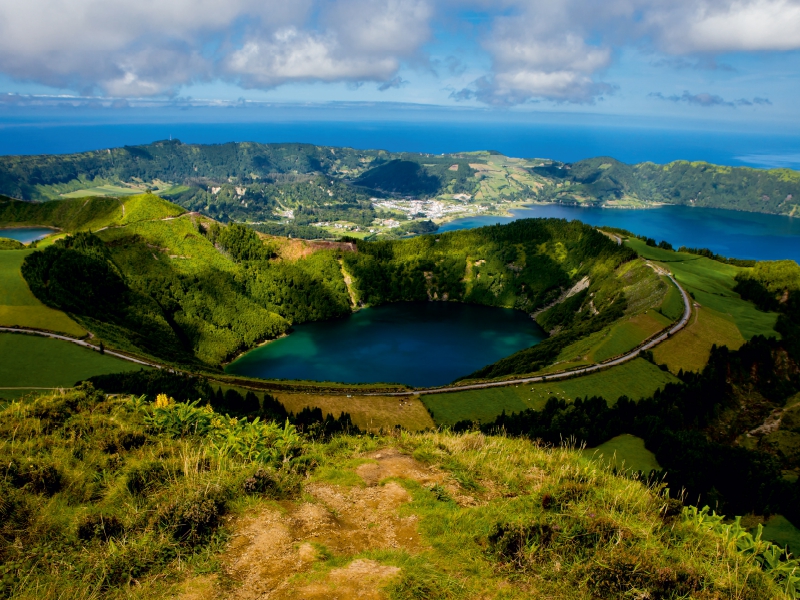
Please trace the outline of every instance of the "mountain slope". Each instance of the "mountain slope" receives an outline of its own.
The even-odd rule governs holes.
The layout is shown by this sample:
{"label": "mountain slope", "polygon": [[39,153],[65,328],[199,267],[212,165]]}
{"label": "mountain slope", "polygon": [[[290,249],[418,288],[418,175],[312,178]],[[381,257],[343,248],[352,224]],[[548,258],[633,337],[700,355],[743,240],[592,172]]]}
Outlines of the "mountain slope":
{"label": "mountain slope", "polygon": [[548,167],[533,169],[541,174],[552,177],[562,185],[548,191],[547,198],[558,201],[579,200],[594,202],[604,202],[630,198],[642,201],[792,215],[800,212],[800,173],[787,169],[764,170],[746,167],[725,167],[702,162],[677,161],[663,165],[648,163],[628,165],[606,156],[577,162],[559,169]]}

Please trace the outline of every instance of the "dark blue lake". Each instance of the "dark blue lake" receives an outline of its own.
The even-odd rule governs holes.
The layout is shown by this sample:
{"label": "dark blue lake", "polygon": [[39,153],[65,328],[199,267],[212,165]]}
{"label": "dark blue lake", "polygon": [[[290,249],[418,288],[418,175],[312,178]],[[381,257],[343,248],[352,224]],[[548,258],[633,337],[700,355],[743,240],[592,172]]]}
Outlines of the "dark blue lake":
{"label": "dark blue lake", "polygon": [[238,375],[270,379],[292,379],[357,383],[392,382],[421,387],[444,385],[515,352],[538,343],[545,336],[538,325],[523,311],[448,302],[409,302],[391,304],[365,309],[341,319],[297,325],[289,335],[252,350],[228,366],[226,372]]}
{"label": "dark blue lake", "polygon": [[513,210],[513,217],[471,217],[454,221],[441,226],[440,232],[473,228],[525,218],[562,218],[570,220],[579,220],[590,225],[619,227],[637,234],[668,241],[677,249],[680,245],[708,248],[724,256],[745,259],[767,260],[790,259],[800,262],[800,219],[783,216],[718,209],[671,206],[642,210],[599,208],[588,208],[554,205],[535,205],[528,208]]}
{"label": "dark blue lake", "polygon": [[25,244],[41,239],[56,232],[56,230],[50,228],[34,227],[22,227],[20,228],[0,228],[0,237],[12,239],[19,241]]}

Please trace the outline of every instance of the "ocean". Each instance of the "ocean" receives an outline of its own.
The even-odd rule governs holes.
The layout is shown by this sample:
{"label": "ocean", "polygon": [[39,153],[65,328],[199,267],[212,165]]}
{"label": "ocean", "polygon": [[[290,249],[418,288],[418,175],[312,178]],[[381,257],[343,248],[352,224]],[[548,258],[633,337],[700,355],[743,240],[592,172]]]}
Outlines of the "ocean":
{"label": "ocean", "polygon": [[375,148],[398,152],[404,151],[436,154],[476,150],[495,150],[509,156],[550,158],[567,162],[598,156],[610,156],[627,163],[647,161],[662,163],[680,159],[709,162],[733,166],[746,165],[758,167],[800,167],[800,139],[794,135],[658,128],[521,122],[433,121],[316,121],[236,123],[198,123],[78,124],[62,122],[0,120],[0,155],[68,153],[147,143],[172,137],[187,143],[215,144],[233,141],[278,142],[298,142],[369,149]]}

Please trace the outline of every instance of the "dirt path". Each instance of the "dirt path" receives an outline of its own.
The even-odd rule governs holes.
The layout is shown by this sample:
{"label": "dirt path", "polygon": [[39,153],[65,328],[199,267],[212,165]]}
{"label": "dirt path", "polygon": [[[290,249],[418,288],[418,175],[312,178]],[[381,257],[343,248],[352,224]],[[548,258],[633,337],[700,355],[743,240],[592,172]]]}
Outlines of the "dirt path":
{"label": "dirt path", "polygon": [[411,554],[423,553],[427,549],[417,531],[418,518],[414,515],[401,516],[399,509],[413,498],[397,480],[378,485],[389,478],[409,479],[424,485],[447,483],[445,474],[422,465],[411,457],[391,448],[368,453],[364,458],[368,461],[353,469],[363,482],[363,486],[347,487],[319,482],[303,485],[303,500],[280,502],[237,520],[232,525],[234,533],[223,555],[224,578],[212,577],[191,579],[184,583],[179,600],[208,600],[222,598],[237,600],[282,600],[292,598],[331,600],[357,598],[375,600],[387,598],[381,588],[400,575],[401,569],[364,558],[353,560],[343,566],[325,571],[323,562],[328,558],[354,556],[369,550],[402,550]]}

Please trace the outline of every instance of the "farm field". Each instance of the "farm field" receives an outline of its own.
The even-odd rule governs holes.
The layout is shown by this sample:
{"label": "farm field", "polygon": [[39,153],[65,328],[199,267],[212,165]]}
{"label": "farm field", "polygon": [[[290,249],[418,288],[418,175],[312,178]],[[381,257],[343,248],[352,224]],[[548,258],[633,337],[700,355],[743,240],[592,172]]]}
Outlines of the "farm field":
{"label": "farm field", "polygon": [[25,257],[34,250],[6,250],[0,252],[0,325],[27,327],[61,333],[76,337],[83,337],[87,332],[64,313],[46,306],[37,299],[30,291],[20,272],[21,265]]}
{"label": "farm field", "polygon": [[694,309],[692,317],[687,327],[655,348],[652,353],[657,364],[666,364],[672,373],[676,373],[680,370],[687,371],[700,371],[706,365],[713,345],[724,345],[734,351],[744,344],[745,340],[734,323],[725,316],[710,308],[701,306]]}
{"label": "farm field", "polygon": [[397,424],[410,431],[419,431],[432,428],[436,425],[418,396],[399,397],[377,396],[343,396],[288,393],[272,393],[288,411],[297,413],[306,407],[320,407],[324,415],[330,413],[336,418],[343,412],[349,413],[353,422],[361,429],[372,431],[383,429],[387,431],[393,430]]}
{"label": "farm field", "polygon": [[[397,397],[353,395],[349,397],[345,394],[322,394],[314,392],[290,392],[268,391],[283,404],[287,411],[297,414],[305,408],[320,408],[324,415],[330,414],[338,418],[343,411],[349,413],[353,422],[361,429],[370,431],[393,430],[397,424],[410,431],[422,431],[436,426],[418,396]],[[244,395],[250,390],[261,396],[265,392],[250,388],[222,383],[213,380],[209,382],[214,389],[220,388],[224,392],[231,388]]]}
{"label": "farm field", "polygon": [[102,185],[100,186],[78,190],[60,195],[64,198],[80,198],[96,196],[115,196],[113,197],[141,194],[143,190],[139,190],[125,187],[110,185]]}
{"label": "farm field", "polygon": [[144,368],[139,365],[90,350],[65,341],[30,335],[0,333],[0,355],[3,359],[0,363],[0,388],[28,388],[20,390],[0,390],[0,396],[8,399],[21,395],[34,388],[72,387],[75,383],[94,375],[136,370]]}
{"label": "farm field", "polygon": [[[59,194],[60,198],[78,198],[95,197],[99,196],[104,197],[120,197],[140,195],[145,192],[145,185],[140,189],[109,184],[89,187],[65,193]],[[171,194],[177,193],[191,189],[181,185],[177,185],[162,189],[154,190],[152,193],[156,195]]]}
{"label": "farm field", "polygon": [[676,279],[694,298],[701,305],[715,310],[723,317],[734,323],[746,341],[756,335],[779,335],[773,330],[778,314],[759,311],[752,303],[743,300],[733,290],[735,283],[734,276],[744,269],[695,255],[670,251],[646,246],[640,239],[628,239],[626,244],[648,259],[660,262],[662,267],[672,271]]}
{"label": "farm field", "polygon": [[640,471],[645,474],[653,470],[660,470],[661,468],[654,454],[647,449],[643,439],[629,434],[622,434],[611,439],[595,448],[587,448],[582,451],[585,457],[597,460],[601,460],[606,464],[618,470],[623,470],[635,472]]}
{"label": "farm field", "polygon": [[598,373],[563,381],[499,387],[450,393],[424,395],[421,400],[431,412],[438,425],[452,425],[461,420],[488,422],[493,420],[502,412],[518,412],[529,409],[540,410],[551,396],[571,400],[580,397],[601,396],[611,403],[624,395],[637,400],[648,396],[668,383],[678,381],[675,377],[643,359],[637,359]]}

